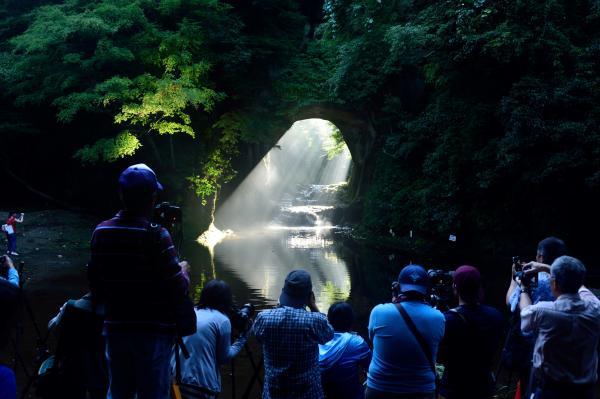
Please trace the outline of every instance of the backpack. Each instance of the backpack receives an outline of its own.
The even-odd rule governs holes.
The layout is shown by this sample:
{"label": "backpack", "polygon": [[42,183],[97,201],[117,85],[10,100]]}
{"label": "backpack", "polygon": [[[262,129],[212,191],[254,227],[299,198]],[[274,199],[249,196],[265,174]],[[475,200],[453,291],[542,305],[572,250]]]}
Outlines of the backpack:
{"label": "backpack", "polygon": [[35,383],[36,395],[43,398],[60,398],[70,387],[79,386],[87,388],[103,388],[108,386],[107,368],[104,353],[104,339],[102,335],[102,328],[104,316],[102,311],[97,311],[91,299],[85,297],[78,300],[70,300],[65,304],[65,308],[58,326],[58,340],[55,354],[46,359],[41,365]]}
{"label": "backpack", "polygon": [[[188,293],[180,298],[174,305],[174,311],[177,335],[181,337],[192,335],[196,332],[197,326],[197,320],[193,302]],[[158,245],[160,241],[160,237],[162,226],[154,223],[150,223],[148,229],[151,235],[153,245]]]}

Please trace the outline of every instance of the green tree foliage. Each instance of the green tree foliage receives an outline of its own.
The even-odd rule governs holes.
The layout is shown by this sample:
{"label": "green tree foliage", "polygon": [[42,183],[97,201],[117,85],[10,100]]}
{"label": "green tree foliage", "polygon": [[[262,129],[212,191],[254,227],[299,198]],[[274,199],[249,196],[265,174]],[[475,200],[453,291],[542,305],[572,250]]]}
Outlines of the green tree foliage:
{"label": "green tree foliage", "polygon": [[[14,0],[5,0],[0,8],[0,80],[4,92],[24,110],[54,110],[60,126],[81,126],[82,118],[104,121],[86,131],[74,130],[67,139],[81,144],[76,156],[84,162],[114,161],[138,152],[164,157],[163,135],[169,138],[171,158],[187,158],[182,170],[195,192],[205,201],[234,176],[237,156],[247,143],[274,143],[291,123],[290,117],[307,105],[329,104],[364,119],[364,136],[352,136],[354,147],[365,154],[363,169],[375,170],[363,198],[363,228],[371,235],[389,235],[390,228],[399,233],[412,230],[425,240],[453,233],[497,243],[497,237],[512,234],[530,236],[576,230],[575,216],[584,217],[600,194],[599,120],[600,108],[600,5],[593,0],[478,0],[417,2],[410,0],[325,0],[321,24],[315,28],[300,11],[300,2],[292,0],[229,1],[209,0],[67,0],[62,2],[30,0],[15,8]],[[343,127],[336,140],[335,152],[344,137]],[[8,125],[17,126],[13,117]]]}
{"label": "green tree foliage", "polygon": [[338,101],[370,113],[381,140],[373,182],[365,200],[365,226],[370,233],[386,234],[390,227],[402,233],[412,229],[426,237],[443,237],[455,232],[473,237],[479,234],[518,234],[520,229],[527,233],[544,234],[568,231],[575,200],[565,192],[598,198],[600,163],[596,153],[600,143],[598,130],[600,105],[598,96],[600,63],[599,8],[597,2],[556,0],[543,1],[491,1],[487,0],[430,2],[359,0],[330,0],[325,3],[326,19],[321,40],[324,46],[338,48],[328,84]]}
{"label": "green tree foliage", "polygon": [[[13,67],[6,75],[18,104],[25,105],[51,101],[57,109],[58,121],[65,123],[71,122],[79,112],[93,112],[101,107],[114,116],[114,121],[125,128],[115,139],[103,139],[77,153],[83,161],[112,160],[117,156],[131,155],[140,145],[132,142],[147,133],[169,134],[182,133],[195,136],[191,115],[198,110],[209,112],[226,95],[214,89],[208,74],[216,58],[205,41],[208,34],[202,24],[215,16],[221,21],[227,8],[213,1],[161,2],[157,11],[153,9],[153,2],[108,0],[97,2],[68,1],[62,4],[39,7],[33,14],[33,22],[24,33],[12,39],[13,52],[7,56]],[[122,150],[114,149],[121,144],[125,146]],[[235,29],[235,22],[227,27]]]}

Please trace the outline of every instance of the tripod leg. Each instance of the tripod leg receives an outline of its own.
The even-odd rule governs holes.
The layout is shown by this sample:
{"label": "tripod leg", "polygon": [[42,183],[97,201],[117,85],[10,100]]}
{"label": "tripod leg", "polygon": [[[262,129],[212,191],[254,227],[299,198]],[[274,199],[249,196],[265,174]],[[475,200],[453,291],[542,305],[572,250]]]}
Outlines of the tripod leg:
{"label": "tripod leg", "polygon": [[235,370],[235,366],[234,359],[232,359],[231,362],[231,372],[232,392],[232,399],[235,399],[236,397],[236,387]]}
{"label": "tripod leg", "polygon": [[11,337],[11,342],[14,348],[15,356],[15,365],[17,362],[21,365],[26,377],[31,379],[31,374],[27,368],[26,364],[20,353],[18,349],[17,343],[14,338],[13,340]]}
{"label": "tripod leg", "polygon": [[[246,343],[244,346],[244,348],[246,352],[254,372],[255,371],[256,372],[258,367],[258,369],[260,369],[255,362],[252,351]],[[259,378],[258,381],[258,382],[262,387],[262,382]]]}
{"label": "tripod leg", "polygon": [[35,331],[38,339],[41,343],[44,339],[42,336],[41,331],[35,319],[31,305],[28,299],[25,295],[23,295],[24,305],[26,309],[28,315],[31,321]]}
{"label": "tripod leg", "polygon": [[259,384],[262,386],[259,379],[259,373],[263,366],[263,359],[261,358],[258,365],[254,370],[254,372],[246,388],[242,397],[244,399],[248,399],[250,395],[252,389],[256,381],[259,380]]}

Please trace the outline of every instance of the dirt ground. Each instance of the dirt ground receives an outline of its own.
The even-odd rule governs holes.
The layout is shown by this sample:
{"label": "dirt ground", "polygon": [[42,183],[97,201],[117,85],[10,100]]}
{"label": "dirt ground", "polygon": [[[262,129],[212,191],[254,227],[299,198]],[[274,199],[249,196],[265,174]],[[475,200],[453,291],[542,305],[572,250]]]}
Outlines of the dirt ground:
{"label": "dirt ground", "polygon": [[[46,210],[25,214],[24,222],[17,225],[17,252],[21,255],[11,257],[17,267],[20,262],[25,262],[21,277],[26,298],[33,312],[33,320],[25,310],[21,315],[22,327],[17,330],[18,338],[18,353],[23,359],[25,366],[17,364],[16,371],[20,391],[28,383],[28,376],[34,372],[34,361],[37,336],[33,321],[38,325],[42,337],[46,334],[48,321],[57,313],[60,307],[67,299],[81,297],[87,290],[85,267],[88,259],[89,239],[98,219],[89,216],[60,210]],[[13,365],[15,357],[15,348],[10,346],[0,355],[0,361]],[[3,235],[0,244],[4,250],[6,244],[6,239]],[[53,345],[53,336],[48,343]],[[0,216],[7,213],[0,211]]]}

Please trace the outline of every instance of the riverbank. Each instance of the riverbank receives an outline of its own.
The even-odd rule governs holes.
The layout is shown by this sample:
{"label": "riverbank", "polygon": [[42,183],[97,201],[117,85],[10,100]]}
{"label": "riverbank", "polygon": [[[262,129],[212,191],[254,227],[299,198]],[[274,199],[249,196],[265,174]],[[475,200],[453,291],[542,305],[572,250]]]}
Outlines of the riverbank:
{"label": "riverbank", "polygon": [[[37,336],[34,323],[38,325],[41,335],[45,336],[47,322],[57,313],[61,305],[70,298],[78,298],[87,291],[87,282],[85,268],[89,255],[89,242],[93,229],[98,221],[88,215],[59,210],[26,212],[24,222],[17,225],[17,249],[19,256],[11,257],[17,266],[20,262],[24,262],[21,278],[26,298],[33,312],[33,321],[24,310],[21,317],[23,326],[18,350],[24,360],[28,374],[35,371],[33,366]],[[13,348],[9,348],[0,355],[0,361],[13,365],[14,352]],[[16,371],[20,390],[27,382],[26,373],[20,364]],[[6,246],[6,239],[3,235],[0,245]],[[53,345],[52,336],[48,344]],[[28,397],[34,397],[31,393]]]}

